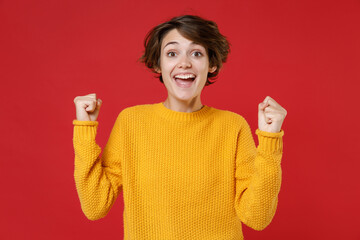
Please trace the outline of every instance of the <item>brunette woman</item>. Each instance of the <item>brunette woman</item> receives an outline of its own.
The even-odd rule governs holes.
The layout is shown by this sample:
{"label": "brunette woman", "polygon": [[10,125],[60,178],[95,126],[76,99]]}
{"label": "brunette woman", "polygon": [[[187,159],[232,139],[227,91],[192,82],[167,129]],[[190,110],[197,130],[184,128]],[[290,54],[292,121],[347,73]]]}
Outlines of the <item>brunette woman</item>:
{"label": "brunette woman", "polygon": [[73,121],[74,127],[75,170],[74,175],[82,210],[88,219],[95,220],[106,216],[122,190],[124,199],[124,239],[147,240],[159,239],[224,240],[243,239],[241,222],[256,230],[261,230],[270,224],[276,211],[281,183],[281,161],[283,150],[283,138],[284,132],[281,128],[287,111],[272,98],[268,96],[258,106],[258,128],[255,132],[260,143],[256,148],[249,124],[242,116],[234,112],[217,109],[203,104],[201,100],[201,93],[204,87],[213,83],[229,53],[229,44],[214,22],[196,16],[187,15],[174,18],[153,28],[145,38],[145,52],[141,59],[159,78],[169,93],[163,102],[135,106],[124,109],[118,115],[105,148],[100,157],[101,149],[95,142],[98,124],[97,119],[102,102],[94,93],[74,98],[77,119]]}

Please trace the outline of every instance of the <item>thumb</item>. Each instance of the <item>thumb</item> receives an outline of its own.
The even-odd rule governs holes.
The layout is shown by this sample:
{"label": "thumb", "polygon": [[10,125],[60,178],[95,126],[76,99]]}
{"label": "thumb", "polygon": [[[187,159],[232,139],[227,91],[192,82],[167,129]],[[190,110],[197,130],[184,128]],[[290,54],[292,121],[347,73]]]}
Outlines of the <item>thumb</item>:
{"label": "thumb", "polygon": [[97,100],[96,108],[98,108],[99,109],[102,105],[102,100],[100,99]]}
{"label": "thumb", "polygon": [[267,103],[263,102],[259,104],[259,111],[265,111],[263,110],[267,107]]}
{"label": "thumb", "polygon": [[270,118],[266,116],[264,109],[268,106],[268,103],[263,102],[259,104],[258,111],[258,127],[260,130],[264,130],[265,129],[267,125],[271,123]]}

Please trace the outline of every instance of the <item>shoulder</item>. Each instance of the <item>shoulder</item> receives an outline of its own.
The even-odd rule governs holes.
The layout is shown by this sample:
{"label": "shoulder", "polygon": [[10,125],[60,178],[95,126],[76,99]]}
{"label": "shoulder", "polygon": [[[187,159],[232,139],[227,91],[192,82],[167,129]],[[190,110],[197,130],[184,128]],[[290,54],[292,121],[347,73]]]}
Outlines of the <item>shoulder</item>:
{"label": "shoulder", "polygon": [[214,110],[214,117],[216,118],[225,120],[230,121],[241,122],[246,121],[244,117],[241,115],[232,111],[228,110],[213,108]]}
{"label": "shoulder", "polygon": [[248,124],[245,118],[241,115],[232,111],[227,110],[219,109],[214,108],[214,113],[213,115],[215,120],[223,122],[227,124],[233,125],[235,127],[241,127],[247,124]]}
{"label": "shoulder", "polygon": [[139,118],[143,117],[148,116],[148,114],[152,112],[153,108],[153,104],[144,104],[140,105],[137,105],[124,108],[119,114],[118,117],[118,119],[123,120],[127,120],[135,118]]}

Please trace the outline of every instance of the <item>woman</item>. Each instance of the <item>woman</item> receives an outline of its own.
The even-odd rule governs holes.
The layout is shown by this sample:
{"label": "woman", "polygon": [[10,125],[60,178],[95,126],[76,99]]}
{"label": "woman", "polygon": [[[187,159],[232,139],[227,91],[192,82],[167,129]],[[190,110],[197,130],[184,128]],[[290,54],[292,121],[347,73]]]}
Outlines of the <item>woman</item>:
{"label": "woman", "polygon": [[96,120],[102,103],[94,94],[74,98],[77,117],[74,121],[75,181],[83,212],[91,221],[104,217],[111,208],[119,193],[123,190],[124,204],[124,239],[243,239],[241,222],[256,230],[262,230],[271,222],[276,210],[281,181],[282,137],[284,133],[281,127],[287,111],[269,96],[259,105],[259,128],[255,131],[259,139],[259,147],[255,147],[250,128],[247,122],[242,116],[232,112],[213,108],[202,104],[200,96],[204,86],[213,83],[209,80],[216,77],[227,57],[229,46],[225,37],[220,34],[215,23],[195,16],[184,15],[161,24],[151,30],[145,40],[145,52],[141,60],[160,77],[168,92],[167,100],[160,103],[140,105],[127,108],[121,111],[117,118],[101,157],[101,149],[95,142],[98,124]]}

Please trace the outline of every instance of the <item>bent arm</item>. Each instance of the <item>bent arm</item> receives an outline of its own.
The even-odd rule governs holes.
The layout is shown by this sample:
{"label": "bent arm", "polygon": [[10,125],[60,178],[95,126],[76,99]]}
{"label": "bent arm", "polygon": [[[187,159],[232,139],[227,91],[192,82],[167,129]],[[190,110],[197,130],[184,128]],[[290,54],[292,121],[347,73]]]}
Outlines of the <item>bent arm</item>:
{"label": "bent arm", "polygon": [[278,133],[271,133],[262,131],[258,129],[256,131],[259,141],[258,147],[256,148],[248,123],[245,121],[238,138],[238,146],[236,160],[236,171],[235,175],[236,181],[236,188],[235,207],[237,214],[242,222],[255,230],[261,231],[268,226],[272,220],[275,214],[278,202],[278,195],[280,190],[282,177],[281,161],[283,150],[283,143],[282,138],[284,131],[282,130]]}
{"label": "bent arm", "polygon": [[101,157],[100,158],[101,149],[96,143],[95,138],[96,138],[98,123],[97,121],[83,121],[73,120],[74,129],[73,142],[75,156],[74,177],[77,191],[80,201],[82,210],[88,219],[95,220],[105,217],[110,210],[122,188],[122,179],[120,157],[119,116],[111,132],[109,139],[105,147]]}

